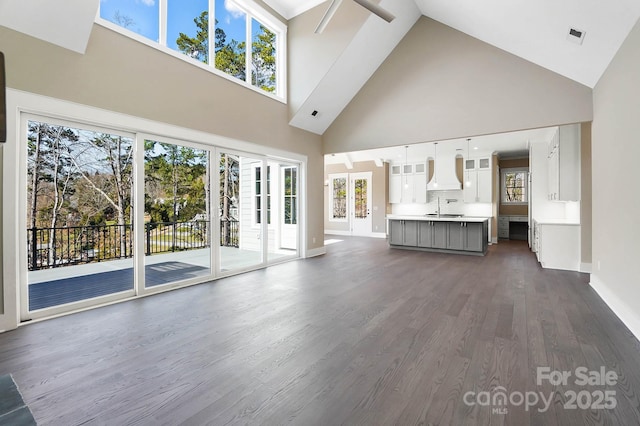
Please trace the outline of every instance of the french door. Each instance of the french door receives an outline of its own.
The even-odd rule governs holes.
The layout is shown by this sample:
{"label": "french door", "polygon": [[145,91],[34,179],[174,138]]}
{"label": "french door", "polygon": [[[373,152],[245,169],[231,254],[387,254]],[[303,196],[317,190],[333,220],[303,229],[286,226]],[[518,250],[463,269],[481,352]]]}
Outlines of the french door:
{"label": "french door", "polygon": [[351,234],[355,236],[369,236],[372,231],[371,200],[372,188],[371,189],[372,172],[362,172],[349,174],[350,182],[350,206]]}

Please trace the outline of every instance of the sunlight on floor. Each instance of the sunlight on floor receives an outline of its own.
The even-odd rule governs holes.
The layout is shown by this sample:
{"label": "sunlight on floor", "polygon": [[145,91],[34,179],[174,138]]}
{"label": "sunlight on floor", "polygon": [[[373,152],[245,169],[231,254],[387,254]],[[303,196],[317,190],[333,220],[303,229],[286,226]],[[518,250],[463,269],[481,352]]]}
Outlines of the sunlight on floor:
{"label": "sunlight on floor", "polygon": [[327,239],[324,241],[324,245],[328,245],[338,243],[343,241],[344,240],[332,239]]}

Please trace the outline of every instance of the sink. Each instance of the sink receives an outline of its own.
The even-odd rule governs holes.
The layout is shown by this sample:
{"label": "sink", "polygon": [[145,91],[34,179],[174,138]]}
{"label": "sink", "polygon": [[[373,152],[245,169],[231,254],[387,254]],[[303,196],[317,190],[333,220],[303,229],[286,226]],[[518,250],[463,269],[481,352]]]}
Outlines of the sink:
{"label": "sink", "polygon": [[463,215],[455,214],[441,214],[439,215],[434,213],[432,214],[426,214],[425,216],[431,217],[450,218],[459,218],[463,217]]}

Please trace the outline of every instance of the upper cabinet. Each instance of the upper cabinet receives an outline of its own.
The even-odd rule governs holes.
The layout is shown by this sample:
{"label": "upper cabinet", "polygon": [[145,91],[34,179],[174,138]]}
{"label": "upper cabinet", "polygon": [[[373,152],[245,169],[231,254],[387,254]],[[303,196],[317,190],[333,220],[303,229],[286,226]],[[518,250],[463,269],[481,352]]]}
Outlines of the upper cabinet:
{"label": "upper cabinet", "polygon": [[466,158],[464,161],[464,203],[492,203],[491,157],[482,157],[480,158]]}
{"label": "upper cabinet", "polygon": [[427,190],[428,164],[425,160],[425,162],[394,164],[390,164],[389,185],[389,203],[427,203]]}
{"label": "upper cabinet", "polygon": [[580,201],[580,126],[576,124],[572,125],[560,126],[553,139],[550,141],[547,160],[548,182],[548,199],[552,201]]}

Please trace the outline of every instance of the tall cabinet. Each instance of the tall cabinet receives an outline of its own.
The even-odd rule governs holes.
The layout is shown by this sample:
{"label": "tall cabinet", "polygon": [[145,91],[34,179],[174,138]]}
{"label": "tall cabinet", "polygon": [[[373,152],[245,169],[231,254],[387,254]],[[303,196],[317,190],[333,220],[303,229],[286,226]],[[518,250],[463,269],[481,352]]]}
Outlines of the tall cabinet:
{"label": "tall cabinet", "polygon": [[492,203],[492,186],[491,157],[483,157],[481,158],[467,158],[464,162],[464,189],[463,193],[465,203]]}
{"label": "tall cabinet", "polygon": [[548,199],[551,201],[580,201],[580,129],[579,125],[560,126],[549,145],[547,161],[548,169]]}
{"label": "tall cabinet", "polygon": [[389,187],[389,203],[427,203],[427,197],[428,163],[426,161],[419,162],[396,164],[390,164]]}

